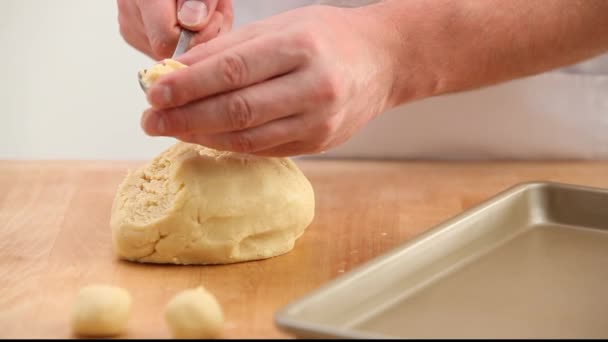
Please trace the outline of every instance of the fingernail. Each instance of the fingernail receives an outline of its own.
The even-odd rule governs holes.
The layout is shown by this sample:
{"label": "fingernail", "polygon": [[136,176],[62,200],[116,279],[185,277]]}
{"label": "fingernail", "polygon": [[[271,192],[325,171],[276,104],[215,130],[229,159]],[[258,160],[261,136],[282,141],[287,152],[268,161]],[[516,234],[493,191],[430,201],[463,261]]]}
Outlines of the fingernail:
{"label": "fingernail", "polygon": [[145,132],[150,135],[162,135],[165,133],[166,125],[166,120],[163,116],[156,112],[147,111],[143,114],[141,125]]}
{"label": "fingernail", "polygon": [[166,126],[165,117],[157,114],[156,117],[157,122],[156,123],[156,133],[160,135],[163,135],[165,132]]}
{"label": "fingernail", "polygon": [[156,107],[161,107],[170,106],[172,99],[172,93],[170,87],[161,85],[152,88],[149,94],[149,100],[152,105]]}
{"label": "fingernail", "polygon": [[162,100],[164,105],[170,104],[172,100],[172,93],[170,87],[166,86],[161,86],[160,88],[161,98]]}
{"label": "fingernail", "polygon": [[188,26],[195,26],[200,24],[207,15],[208,11],[207,7],[203,1],[197,0],[186,0],[182,5],[178,13],[178,18],[181,23]]}

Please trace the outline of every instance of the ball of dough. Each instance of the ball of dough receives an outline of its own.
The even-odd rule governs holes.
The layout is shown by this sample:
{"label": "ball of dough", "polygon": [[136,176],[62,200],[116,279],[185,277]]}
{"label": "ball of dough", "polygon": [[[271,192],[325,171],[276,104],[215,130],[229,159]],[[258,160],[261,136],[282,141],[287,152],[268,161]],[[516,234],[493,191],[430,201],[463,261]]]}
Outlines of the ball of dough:
{"label": "ball of dough", "polygon": [[72,330],[76,335],[96,337],[112,336],[121,334],[126,328],[131,309],[131,304],[132,300],[130,295],[125,289],[113,286],[105,285],[90,285],[81,289],[76,298],[72,314]]}
{"label": "ball of dough", "polygon": [[120,258],[138,262],[189,264],[223,264],[268,258],[289,252],[314,218],[314,193],[310,183],[293,161],[287,158],[271,158],[226,152],[221,152],[194,144],[178,142],[138,170],[129,173],[118,189],[112,208],[111,222],[114,250]]}
{"label": "ball of dough", "polygon": [[164,75],[179,69],[186,68],[187,66],[175,60],[171,59],[165,59],[158,63],[154,64],[151,68],[143,70],[139,72],[141,79],[145,86],[148,87],[154,83],[157,79]]}
{"label": "ball of dough", "polygon": [[222,331],[224,319],[221,308],[215,297],[201,286],[196,288],[185,290],[174,296],[166,306],[165,315],[165,319],[174,338],[185,339],[206,339],[218,337]]}

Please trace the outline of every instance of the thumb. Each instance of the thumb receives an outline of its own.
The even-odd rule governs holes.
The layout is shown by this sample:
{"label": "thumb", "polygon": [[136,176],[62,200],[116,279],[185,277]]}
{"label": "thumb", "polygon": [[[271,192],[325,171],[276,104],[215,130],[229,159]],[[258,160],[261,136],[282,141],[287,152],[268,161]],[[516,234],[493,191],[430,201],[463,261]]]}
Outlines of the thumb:
{"label": "thumb", "polygon": [[177,17],[179,24],[183,27],[193,31],[199,31],[203,29],[208,22],[217,5],[218,0],[178,0],[178,10]]}

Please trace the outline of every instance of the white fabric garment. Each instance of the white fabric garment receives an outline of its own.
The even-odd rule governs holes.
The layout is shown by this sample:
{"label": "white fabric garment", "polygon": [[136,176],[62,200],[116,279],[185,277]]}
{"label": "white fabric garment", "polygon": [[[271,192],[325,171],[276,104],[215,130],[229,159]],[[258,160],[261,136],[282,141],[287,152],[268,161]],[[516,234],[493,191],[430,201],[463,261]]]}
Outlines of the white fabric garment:
{"label": "white fabric garment", "polygon": [[[575,65],[546,73],[477,90],[427,99],[403,105],[380,115],[358,132],[346,143],[326,152],[322,157],[427,159],[475,160],[494,159],[608,159],[608,53]],[[235,25],[239,26],[295,7],[319,3],[354,6],[371,2],[375,0],[320,0],[316,1],[294,0],[275,1],[271,0],[234,0],[235,12]]]}

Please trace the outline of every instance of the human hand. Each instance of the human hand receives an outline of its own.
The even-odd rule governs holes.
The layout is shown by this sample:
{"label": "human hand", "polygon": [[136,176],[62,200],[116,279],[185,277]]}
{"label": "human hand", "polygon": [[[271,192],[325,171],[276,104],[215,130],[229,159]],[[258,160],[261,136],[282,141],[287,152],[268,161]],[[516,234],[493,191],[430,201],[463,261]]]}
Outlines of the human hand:
{"label": "human hand", "polygon": [[180,26],[197,32],[191,42],[191,47],[207,41],[223,33],[230,31],[233,19],[232,0],[117,0],[120,32],[125,41],[138,50],[156,60],[160,60],[171,56],[179,38]]}
{"label": "human hand", "polygon": [[360,9],[349,9],[310,5],[241,28],[193,49],[177,59],[190,67],[160,77],[148,92],[148,100],[152,106],[142,115],[142,127],[147,134],[155,136],[172,136],[184,141],[199,144],[216,149],[270,156],[287,156],[318,153],[343,143],[372,118],[393,104],[390,96],[394,81],[394,62],[382,38],[392,34],[382,27],[385,23]]}

